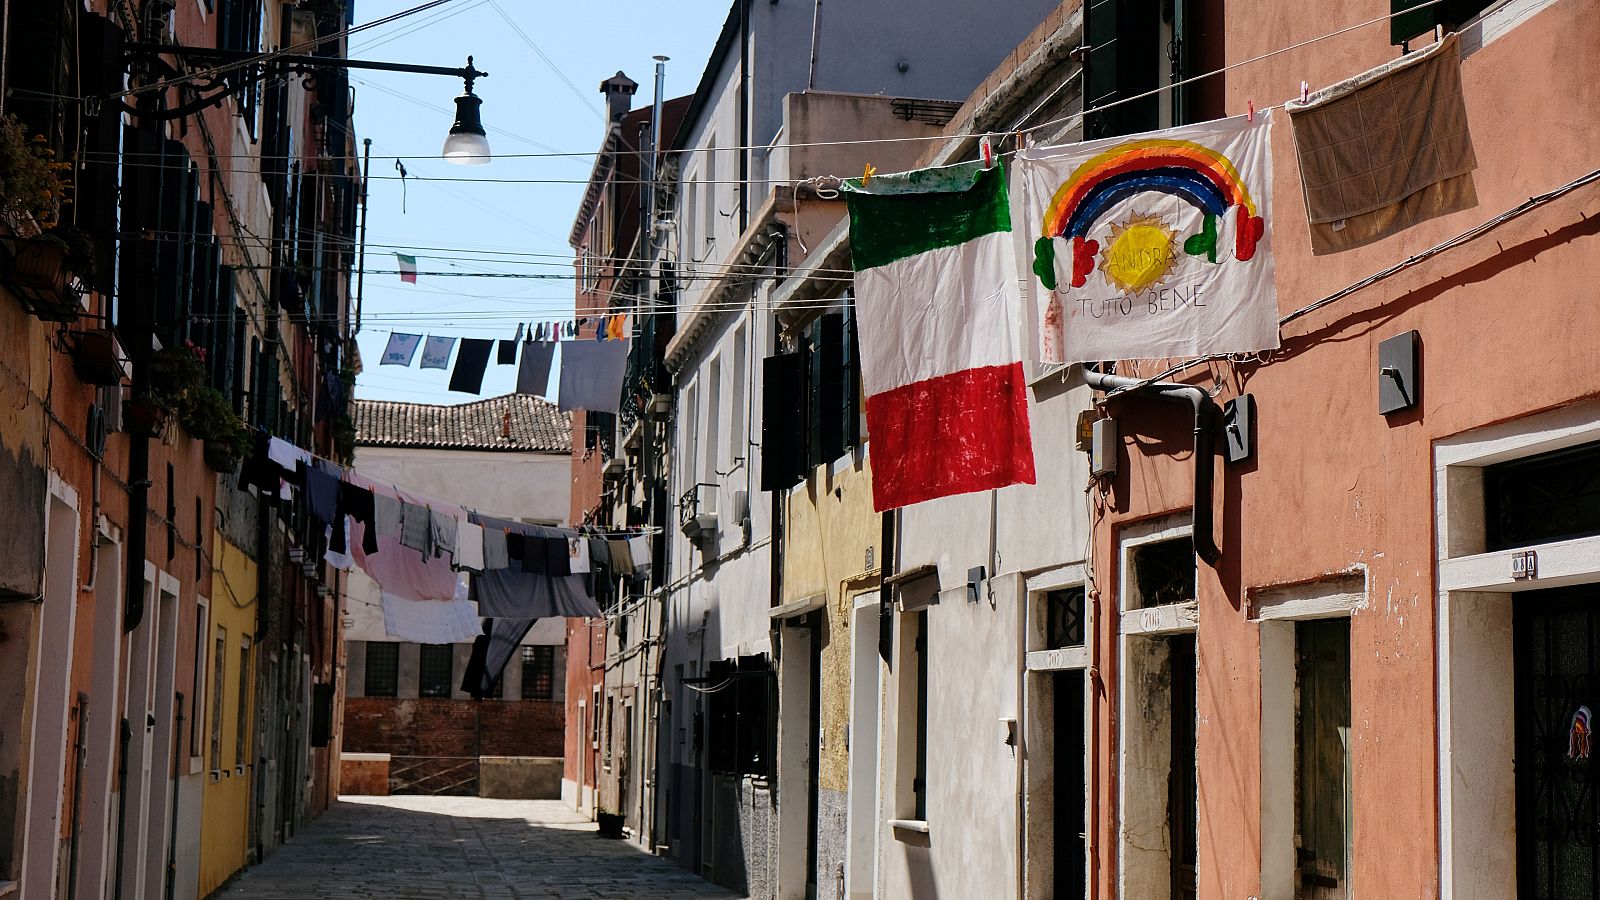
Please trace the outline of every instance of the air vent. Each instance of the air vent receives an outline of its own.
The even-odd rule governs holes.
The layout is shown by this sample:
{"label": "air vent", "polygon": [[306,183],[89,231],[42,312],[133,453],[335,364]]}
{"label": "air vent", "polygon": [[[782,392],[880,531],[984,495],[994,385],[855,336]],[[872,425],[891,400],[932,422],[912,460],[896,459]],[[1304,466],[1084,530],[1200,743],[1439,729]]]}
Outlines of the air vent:
{"label": "air vent", "polygon": [[86,443],[90,453],[97,459],[103,458],[107,439],[108,425],[106,411],[102,406],[96,404],[89,407],[85,435]]}

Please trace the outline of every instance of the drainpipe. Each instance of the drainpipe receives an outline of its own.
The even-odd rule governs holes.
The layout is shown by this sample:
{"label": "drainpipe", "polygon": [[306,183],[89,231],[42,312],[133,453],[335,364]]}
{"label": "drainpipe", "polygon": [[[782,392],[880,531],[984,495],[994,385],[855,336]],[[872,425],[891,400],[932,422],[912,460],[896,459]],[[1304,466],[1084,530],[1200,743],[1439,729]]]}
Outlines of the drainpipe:
{"label": "drainpipe", "polygon": [[79,711],[74,751],[74,772],[71,817],[71,831],[69,839],[69,857],[66,900],[76,900],[78,873],[82,785],[86,768],[86,749],[85,736],[90,716],[88,695],[80,691],[77,695],[77,703]]}
{"label": "drainpipe", "polygon": [[132,734],[129,720],[124,715],[120,721],[119,740],[118,786],[120,794],[116,830],[116,850],[115,854],[112,896],[114,900],[121,900],[123,893],[123,876],[128,794],[128,755]]}
{"label": "drainpipe", "polygon": [[[176,841],[178,825],[179,795],[181,780],[178,773],[172,773],[172,780],[170,826],[168,840],[168,853],[166,863],[165,890],[165,900],[173,900],[175,885],[176,863]],[[175,694],[177,710],[175,720],[174,749],[178,751],[175,755],[174,764],[177,768],[182,757],[181,746],[183,742],[183,727],[185,722],[183,693],[179,692]]]}
{"label": "drainpipe", "polygon": [[740,58],[740,81],[738,121],[739,197],[740,220],[738,233],[743,234],[749,223],[749,163],[750,125],[749,118],[750,98],[749,94],[750,34],[749,11],[751,0],[739,0],[741,33]]}
{"label": "drainpipe", "polygon": [[361,181],[361,210],[356,278],[356,297],[354,327],[350,337],[360,333],[364,296],[364,265],[366,241],[366,231],[368,208],[368,189],[370,174],[370,153],[372,141],[369,137],[363,141],[363,159]]}
{"label": "drainpipe", "polygon": [[1194,455],[1195,464],[1192,524],[1194,550],[1197,556],[1213,567],[1220,561],[1221,554],[1213,535],[1213,512],[1214,422],[1217,410],[1208,392],[1196,386],[1166,382],[1149,382],[1139,379],[1100,373],[1084,370],[1084,379],[1091,387],[1107,392],[1121,390],[1128,393],[1149,391],[1162,400],[1190,404],[1194,413]]}

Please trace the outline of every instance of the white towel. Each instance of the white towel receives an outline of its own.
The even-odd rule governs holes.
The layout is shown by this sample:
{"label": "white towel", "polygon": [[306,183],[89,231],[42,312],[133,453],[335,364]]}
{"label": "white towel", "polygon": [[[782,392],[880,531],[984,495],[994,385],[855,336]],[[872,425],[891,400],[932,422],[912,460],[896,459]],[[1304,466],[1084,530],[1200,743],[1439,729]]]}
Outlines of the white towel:
{"label": "white towel", "polygon": [[386,632],[389,636],[412,642],[431,644],[452,644],[472,641],[483,630],[475,605],[460,597],[448,601],[404,599],[384,592],[381,596],[383,607]]}
{"label": "white towel", "polygon": [[589,539],[581,535],[566,535],[570,560],[570,571],[574,574],[582,574],[591,572],[591,563],[589,545]]}
{"label": "white towel", "polygon": [[641,569],[649,566],[651,561],[650,538],[643,536],[636,536],[627,539],[634,569]]}
{"label": "white towel", "polygon": [[462,521],[458,527],[455,560],[457,568],[481,572],[484,567],[484,532],[482,526]]}

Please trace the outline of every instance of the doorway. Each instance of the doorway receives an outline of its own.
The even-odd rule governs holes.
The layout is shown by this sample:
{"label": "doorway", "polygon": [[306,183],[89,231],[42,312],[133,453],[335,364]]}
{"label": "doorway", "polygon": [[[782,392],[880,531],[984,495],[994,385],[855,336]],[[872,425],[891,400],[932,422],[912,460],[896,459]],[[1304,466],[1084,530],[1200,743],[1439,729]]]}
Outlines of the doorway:
{"label": "doorway", "polygon": [[1600,614],[1596,608],[1600,586],[1587,585],[1521,594],[1513,602],[1516,828],[1518,897],[1527,900],[1579,900],[1600,897],[1600,792],[1600,764],[1592,734],[1593,712],[1600,707]]}
{"label": "doorway", "polygon": [[1169,776],[1168,827],[1172,836],[1171,897],[1175,900],[1195,900],[1197,889],[1197,824],[1198,818],[1196,752],[1196,659],[1194,634],[1184,634],[1168,638],[1172,690],[1171,721],[1171,766]]}
{"label": "doorway", "polygon": [[1084,699],[1084,674],[1082,669],[1055,671],[1051,676],[1054,701],[1052,763],[1053,778],[1053,897],[1057,900],[1083,900],[1087,886],[1086,871]]}

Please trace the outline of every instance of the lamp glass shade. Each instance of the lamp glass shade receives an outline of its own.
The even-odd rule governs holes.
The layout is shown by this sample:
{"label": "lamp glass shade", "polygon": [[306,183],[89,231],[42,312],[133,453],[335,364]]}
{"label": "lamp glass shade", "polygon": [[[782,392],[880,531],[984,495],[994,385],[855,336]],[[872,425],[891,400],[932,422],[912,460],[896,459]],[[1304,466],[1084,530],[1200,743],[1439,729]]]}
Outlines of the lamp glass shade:
{"label": "lamp glass shade", "polygon": [[449,162],[460,165],[484,165],[490,162],[490,149],[480,118],[481,99],[469,92],[456,97],[456,117],[443,146],[442,155]]}

